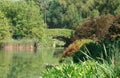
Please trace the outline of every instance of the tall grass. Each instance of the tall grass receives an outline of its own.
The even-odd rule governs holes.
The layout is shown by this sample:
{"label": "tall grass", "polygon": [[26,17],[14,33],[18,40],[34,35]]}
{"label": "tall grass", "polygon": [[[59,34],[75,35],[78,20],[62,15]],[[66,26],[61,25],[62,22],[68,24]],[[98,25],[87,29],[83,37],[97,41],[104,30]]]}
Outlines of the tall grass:
{"label": "tall grass", "polygon": [[112,58],[113,56],[112,61],[113,62],[115,66],[114,69],[116,77],[120,78],[120,39],[114,42],[108,44],[110,45],[106,45],[109,46],[106,48],[110,48],[107,50],[111,53],[113,53]]}

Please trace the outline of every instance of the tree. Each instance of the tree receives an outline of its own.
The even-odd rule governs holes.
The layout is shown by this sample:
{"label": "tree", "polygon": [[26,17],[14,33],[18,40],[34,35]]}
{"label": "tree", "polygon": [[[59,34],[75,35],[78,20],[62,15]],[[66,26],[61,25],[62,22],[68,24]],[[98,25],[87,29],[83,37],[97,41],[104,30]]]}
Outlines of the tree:
{"label": "tree", "polygon": [[74,26],[79,25],[80,21],[78,10],[76,7],[77,6],[74,6],[73,4],[69,6],[68,9],[64,15],[63,18],[65,22],[64,25],[67,26],[69,27],[67,28],[72,28]]}
{"label": "tree", "polygon": [[[82,24],[84,20],[88,19],[92,17],[96,17],[107,14],[114,15],[119,13],[120,11],[120,0],[34,0],[39,7],[40,7],[42,12],[44,15],[44,22],[47,23],[48,27],[51,28],[72,28],[78,26]],[[34,1],[32,0],[26,0],[27,2],[30,1]]]}
{"label": "tree", "polygon": [[8,19],[5,17],[4,13],[0,11],[0,40],[6,39],[10,38],[12,33],[10,31],[11,27],[10,29],[10,24]]}
{"label": "tree", "polygon": [[115,15],[115,11],[117,10],[120,5],[120,0],[94,0],[94,8],[99,9],[97,10],[101,13],[99,14],[106,14],[106,13],[110,14]]}
{"label": "tree", "polygon": [[[32,1],[27,2],[20,0],[22,1],[11,2],[13,1],[3,1],[3,6],[4,6],[1,10],[5,13],[6,17],[11,20],[13,33],[13,38],[17,39],[22,38],[34,38],[41,39],[43,35],[45,26],[43,18],[43,14],[41,12],[39,7]],[[7,4],[9,5],[4,5]]]}
{"label": "tree", "polygon": [[50,4],[48,9],[47,7],[47,12],[46,19],[47,17],[46,22],[48,24],[49,28],[62,28],[63,26],[63,22],[62,18],[64,11],[64,10],[63,6],[60,5],[58,1],[59,0],[53,0]]}
{"label": "tree", "polygon": [[[34,1],[40,8],[40,9],[42,12],[44,16],[44,21],[46,24],[47,19],[46,15],[47,17],[47,11],[46,13],[48,6],[49,8],[49,6],[51,2],[52,1],[54,0],[31,0]],[[28,0],[25,1],[28,2]]]}
{"label": "tree", "polygon": [[50,4],[50,5],[47,9],[47,14],[48,12],[46,19],[47,17],[47,22],[48,26],[52,28],[57,27],[61,27],[72,28],[78,26],[82,24],[84,20],[88,19],[92,17],[96,17],[107,14],[114,15],[119,13],[120,9],[119,10],[120,2],[119,0],[53,0]]}

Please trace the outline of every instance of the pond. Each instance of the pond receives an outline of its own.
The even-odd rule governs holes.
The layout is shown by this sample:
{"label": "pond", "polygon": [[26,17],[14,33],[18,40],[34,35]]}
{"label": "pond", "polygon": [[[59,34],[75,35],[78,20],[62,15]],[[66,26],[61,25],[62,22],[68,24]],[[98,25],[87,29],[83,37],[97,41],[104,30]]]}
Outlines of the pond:
{"label": "pond", "polygon": [[43,48],[41,49],[36,52],[8,52],[0,51],[0,78],[39,78],[41,77],[41,73],[44,69],[45,71],[45,65],[48,64],[58,64],[58,62],[59,58],[54,56],[55,51],[62,51],[62,49],[47,48]]}

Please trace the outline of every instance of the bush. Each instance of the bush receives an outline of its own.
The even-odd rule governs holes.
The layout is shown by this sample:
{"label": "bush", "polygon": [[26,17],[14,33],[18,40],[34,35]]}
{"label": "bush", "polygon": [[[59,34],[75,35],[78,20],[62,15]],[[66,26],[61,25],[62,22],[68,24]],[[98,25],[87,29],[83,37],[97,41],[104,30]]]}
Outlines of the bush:
{"label": "bush", "polygon": [[73,62],[76,63],[80,62],[80,60],[83,61],[90,59],[93,59],[98,61],[103,62],[103,58],[105,60],[106,59],[107,60],[111,59],[111,56],[109,56],[113,53],[109,54],[108,55],[108,51],[107,54],[104,50],[103,46],[100,45],[100,44],[89,39],[84,39],[80,40],[77,40],[75,41],[67,47],[64,51],[62,55],[62,59],[61,57],[60,62],[64,61],[64,58],[68,57],[69,55],[69,57],[72,56],[73,58]]}
{"label": "bush", "polygon": [[[78,51],[82,49],[78,46],[82,46],[80,45],[83,43],[78,40],[85,39],[89,39],[93,40],[93,41],[98,43],[98,45],[92,43],[91,45],[91,43],[86,45],[86,48],[87,46],[89,52],[91,55],[91,57],[95,57],[96,60],[96,57],[100,56],[102,52],[102,54],[104,59],[105,59],[109,60],[111,57],[111,55],[116,52],[112,52],[112,54],[109,49],[107,49],[112,47],[110,45],[108,48],[108,45],[106,45],[117,40],[119,40],[120,36],[120,15],[117,15],[113,17],[114,16],[105,15],[107,16],[102,16],[98,18],[92,18],[83,24],[83,26],[79,26],[79,27],[75,29],[75,33],[73,34],[72,39],[71,37],[72,42],[65,50],[63,53],[63,56],[61,57],[65,57],[74,55],[75,52],[75,56],[76,54],[78,58],[79,57],[84,58],[82,57],[81,57],[81,53],[79,52]],[[105,49],[105,52],[104,52],[104,48],[103,44],[105,44],[107,51]],[[106,54],[105,54],[106,51],[108,53]],[[84,55],[82,54],[83,57]],[[80,55],[78,54],[80,53]],[[109,59],[107,59],[108,57]]]}
{"label": "bush", "polygon": [[80,27],[76,28],[75,33],[72,38],[73,42],[74,41],[78,39],[90,39],[94,40],[98,42],[102,42],[115,40],[119,37],[120,39],[120,23],[119,25],[120,21],[119,23],[120,19],[119,20],[120,16],[120,15],[115,16],[115,17],[107,15],[105,16],[105,15],[98,18],[92,18],[83,24],[83,26],[78,26]]}

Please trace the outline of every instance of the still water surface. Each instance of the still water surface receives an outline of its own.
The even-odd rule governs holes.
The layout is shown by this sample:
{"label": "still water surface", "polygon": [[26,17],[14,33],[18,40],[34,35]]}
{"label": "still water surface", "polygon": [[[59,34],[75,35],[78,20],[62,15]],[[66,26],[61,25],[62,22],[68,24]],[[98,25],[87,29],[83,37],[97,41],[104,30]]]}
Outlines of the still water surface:
{"label": "still water surface", "polygon": [[54,55],[55,49],[53,48],[43,48],[36,52],[8,52],[0,51],[0,78],[40,78],[41,74],[41,71],[42,73],[44,69],[45,71],[45,65],[48,64],[58,64],[58,57],[54,57]]}

